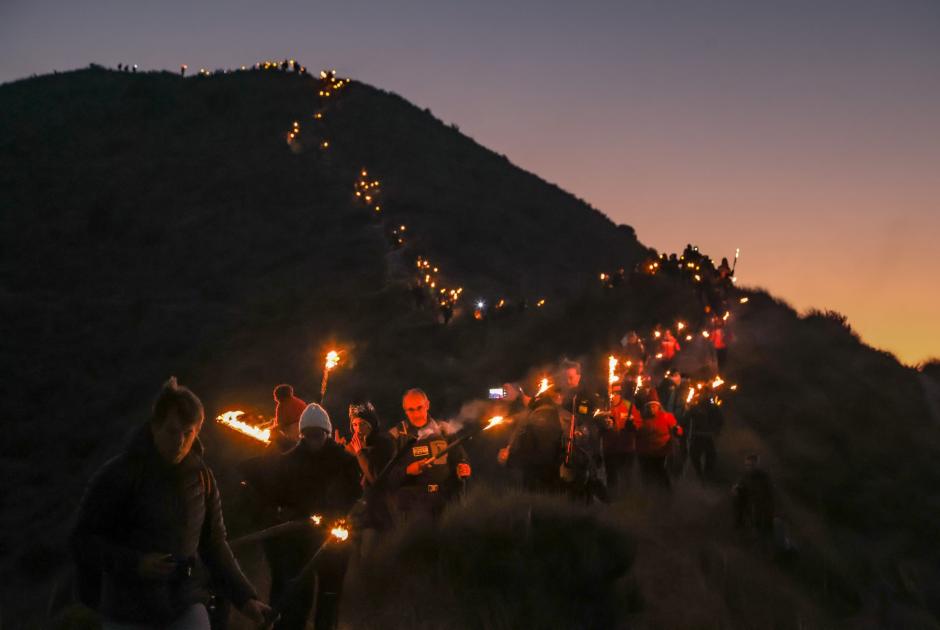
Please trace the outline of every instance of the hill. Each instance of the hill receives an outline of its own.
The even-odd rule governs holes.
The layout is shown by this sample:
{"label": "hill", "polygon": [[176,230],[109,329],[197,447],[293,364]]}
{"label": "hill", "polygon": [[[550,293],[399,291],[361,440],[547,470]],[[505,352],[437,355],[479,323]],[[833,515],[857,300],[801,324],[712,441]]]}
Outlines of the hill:
{"label": "hill", "polygon": [[[628,226],[617,226],[597,210],[493,153],[396,95],[353,81],[334,80],[330,97],[319,97],[324,82],[294,73],[258,70],[184,78],[166,73],[132,74],[93,69],[0,85],[0,205],[5,220],[0,238],[0,311],[6,330],[0,352],[5,439],[0,447],[3,510],[0,576],[11,586],[2,603],[5,616],[35,622],[66,605],[67,563],[62,540],[85,479],[144,417],[157,384],[172,372],[203,396],[210,414],[233,407],[269,414],[270,387],[286,380],[311,397],[318,389],[323,352],[334,345],[344,349],[344,363],[332,378],[326,407],[340,419],[348,401],[368,395],[392,421],[402,389],[417,384],[427,389],[443,418],[503,380],[527,378],[563,355],[583,357],[593,370],[625,331],[683,318],[695,323],[702,310],[684,279],[639,275],[611,290],[598,285],[598,272],[634,268],[651,254]],[[740,384],[720,446],[723,481],[732,479],[745,452],[760,450],[775,478],[801,545],[801,563],[787,572],[738,551],[716,518],[727,509],[726,488],[686,489],[688,510],[660,511],[641,497],[618,506],[620,524],[638,543],[635,580],[647,604],[629,612],[636,625],[695,626],[695,617],[681,619],[653,594],[664,577],[645,549],[671,548],[666,565],[684,573],[679,594],[703,605],[719,626],[746,627],[770,590],[782,597],[772,616],[778,626],[935,626],[940,609],[940,558],[932,544],[940,495],[940,432],[924,393],[924,376],[860,342],[843,320],[826,312],[802,316],[760,290],[735,315],[729,371]],[[440,325],[435,304],[416,305],[417,257],[431,261],[436,285],[464,289],[451,324]],[[241,525],[229,464],[252,448],[209,426],[204,437],[227,492],[233,532]],[[716,579],[715,558],[731,555],[759,581]],[[492,441],[475,445],[481,477],[495,479]],[[473,319],[473,303],[482,298],[489,306],[485,319]],[[663,534],[664,526],[683,534],[680,543]]]}

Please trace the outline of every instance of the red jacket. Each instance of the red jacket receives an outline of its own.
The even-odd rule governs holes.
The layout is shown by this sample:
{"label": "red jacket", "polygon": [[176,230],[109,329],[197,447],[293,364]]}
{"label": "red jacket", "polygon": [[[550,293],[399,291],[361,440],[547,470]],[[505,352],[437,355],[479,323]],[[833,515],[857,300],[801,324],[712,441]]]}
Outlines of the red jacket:
{"label": "red jacket", "polygon": [[636,432],[642,421],[639,411],[636,406],[629,402],[623,401],[611,409],[611,417],[614,425],[604,436],[604,454],[615,454],[634,453],[636,449]]}
{"label": "red jacket", "polygon": [[727,335],[721,327],[714,329],[710,334],[710,336],[713,346],[717,350],[719,350],[727,348]]}
{"label": "red jacket", "polygon": [[665,411],[660,408],[656,416],[649,418],[643,417],[637,435],[637,451],[639,455],[654,456],[664,456],[669,454],[669,445],[674,431],[678,425],[674,415]]}
{"label": "red jacket", "polygon": [[672,359],[681,348],[680,345],[676,339],[662,339],[660,346],[661,352],[664,359]]}

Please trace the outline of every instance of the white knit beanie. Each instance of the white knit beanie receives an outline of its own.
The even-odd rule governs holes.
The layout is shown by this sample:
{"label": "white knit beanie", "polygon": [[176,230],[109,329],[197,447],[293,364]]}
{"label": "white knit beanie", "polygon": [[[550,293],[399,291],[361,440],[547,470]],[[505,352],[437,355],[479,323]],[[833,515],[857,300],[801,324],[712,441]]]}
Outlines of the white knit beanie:
{"label": "white knit beanie", "polygon": [[317,403],[310,403],[304,410],[301,415],[299,425],[301,431],[306,428],[313,427],[320,428],[325,431],[328,435],[332,435],[332,425],[327,411]]}

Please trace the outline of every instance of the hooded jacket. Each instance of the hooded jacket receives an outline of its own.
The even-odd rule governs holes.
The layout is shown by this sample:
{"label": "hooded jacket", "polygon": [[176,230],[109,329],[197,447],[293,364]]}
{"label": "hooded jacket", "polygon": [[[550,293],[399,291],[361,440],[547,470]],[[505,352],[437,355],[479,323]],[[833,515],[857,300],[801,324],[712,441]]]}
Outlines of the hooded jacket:
{"label": "hooded jacket", "polygon": [[[255,591],[242,572],[228,545],[219,492],[213,474],[202,458],[202,447],[197,439],[189,454],[177,465],[167,463],[156,450],[148,422],[135,433],[124,452],[104,464],[91,480],[79,508],[70,543],[79,571],[83,600],[96,606],[106,620],[130,623],[166,623],[176,618],[191,604],[209,602],[209,581],[239,607],[256,596]],[[136,571],[143,555],[155,552],[172,554],[180,565],[180,571],[168,580],[146,580]]]}

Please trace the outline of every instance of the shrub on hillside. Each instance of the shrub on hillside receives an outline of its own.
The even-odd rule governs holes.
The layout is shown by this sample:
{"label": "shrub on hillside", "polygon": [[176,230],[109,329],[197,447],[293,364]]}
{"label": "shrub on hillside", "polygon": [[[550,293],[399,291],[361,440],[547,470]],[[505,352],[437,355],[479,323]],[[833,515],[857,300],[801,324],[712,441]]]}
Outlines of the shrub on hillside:
{"label": "shrub on hillside", "polygon": [[351,592],[364,594],[343,614],[353,628],[407,627],[412,628],[583,628],[614,627],[627,602],[635,599],[624,577],[634,560],[633,544],[622,530],[598,517],[596,513],[560,499],[516,493],[498,495],[482,489],[449,510],[438,524],[414,523],[394,535],[373,554],[365,558],[355,574]]}

